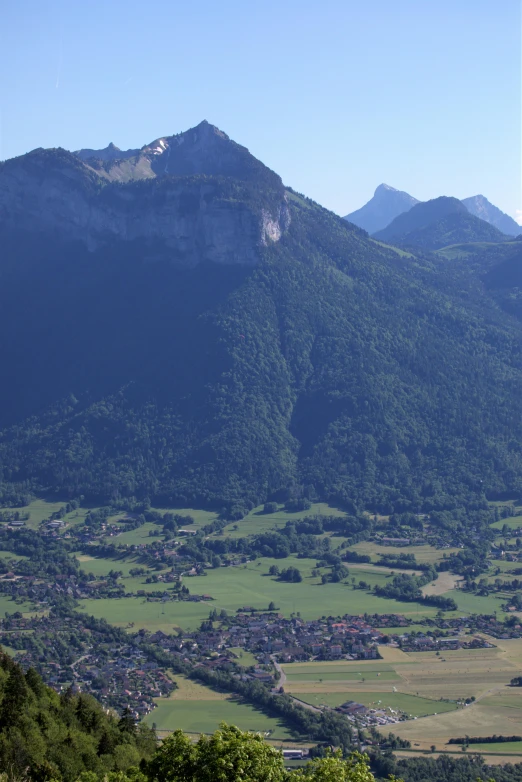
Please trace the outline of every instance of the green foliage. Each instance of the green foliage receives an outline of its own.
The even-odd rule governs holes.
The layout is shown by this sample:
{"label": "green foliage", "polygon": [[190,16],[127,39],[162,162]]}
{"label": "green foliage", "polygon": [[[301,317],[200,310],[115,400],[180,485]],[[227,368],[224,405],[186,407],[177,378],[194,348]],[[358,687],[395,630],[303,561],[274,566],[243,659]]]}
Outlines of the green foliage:
{"label": "green foliage", "polygon": [[[26,774],[37,782],[48,780],[60,780],[71,782],[86,772],[93,773],[95,779],[101,778],[108,772],[125,772],[131,767],[152,756],[156,748],[155,734],[145,725],[136,726],[132,719],[132,730],[123,730],[114,717],[108,715],[94,698],[82,693],[76,695],[69,691],[60,696],[53,690],[45,686],[38,674],[32,668],[24,675],[22,669],[1,651],[0,659],[0,769],[9,769],[12,777],[21,777]],[[90,782],[86,777],[82,782]]]}
{"label": "green foliage", "polygon": [[290,772],[285,771],[283,756],[279,751],[269,746],[259,734],[244,732],[233,726],[223,724],[211,737],[201,736],[195,745],[180,731],[176,731],[164,741],[147,768],[147,772],[150,782],[300,782],[375,782],[364,757],[356,753],[344,761],[339,753],[312,760],[302,769]]}

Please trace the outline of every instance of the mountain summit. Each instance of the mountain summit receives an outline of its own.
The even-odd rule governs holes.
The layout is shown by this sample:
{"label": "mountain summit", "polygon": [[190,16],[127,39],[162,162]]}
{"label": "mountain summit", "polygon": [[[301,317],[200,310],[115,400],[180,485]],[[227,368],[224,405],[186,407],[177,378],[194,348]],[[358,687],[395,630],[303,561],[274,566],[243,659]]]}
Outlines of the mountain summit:
{"label": "mountain summit", "polygon": [[522,234],[522,227],[512,218],[490,202],[484,195],[478,195],[461,200],[471,214],[489,223],[506,235],[515,236]]}
{"label": "mountain summit", "polygon": [[280,182],[280,178],[250,154],[248,150],[230,139],[228,135],[215,126],[204,120],[198,126],[176,135],[159,137],[139,150],[128,150],[123,152],[111,144],[105,150],[81,150],[75,153],[103,178],[110,181],[125,182],[169,176],[192,176],[198,174],[209,176],[225,176],[243,180],[257,178],[262,174]]}
{"label": "mountain summit", "polygon": [[359,209],[345,216],[344,219],[362,228],[371,234],[375,233],[385,227],[396,217],[418,203],[417,199],[405,192],[396,189],[383,183],[377,187],[371,200]]}
{"label": "mountain summit", "polygon": [[206,121],[179,135],[162,137],[136,151],[121,152],[112,144],[102,151],[87,150],[71,153],[61,149],[39,149],[0,165],[0,209],[3,225],[60,236],[61,240],[78,241],[93,249],[105,246],[115,240],[140,241],[154,245],[154,256],[166,249],[172,261],[184,265],[195,265],[203,260],[251,265],[257,263],[259,246],[279,239],[287,224],[288,212],[284,188],[280,177],[251,155],[247,149],[229,139],[227,135]]}

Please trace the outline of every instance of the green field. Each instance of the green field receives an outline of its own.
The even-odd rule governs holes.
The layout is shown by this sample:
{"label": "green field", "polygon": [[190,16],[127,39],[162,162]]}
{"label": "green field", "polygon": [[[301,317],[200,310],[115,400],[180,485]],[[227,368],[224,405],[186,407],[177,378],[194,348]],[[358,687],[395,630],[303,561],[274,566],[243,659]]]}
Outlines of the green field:
{"label": "green field", "polygon": [[14,602],[9,596],[0,595],[0,618],[4,617],[6,613],[12,614],[19,611],[25,614],[37,614],[36,610],[32,610],[30,603],[20,603]]}
{"label": "green field", "polygon": [[237,656],[237,661],[240,665],[244,667],[248,667],[257,665],[257,660],[254,655],[254,654],[239,647],[230,647],[227,651],[231,652]]}
{"label": "green field", "polygon": [[[491,752],[496,753],[513,752],[522,755],[522,741],[518,741],[516,742],[488,743],[480,744],[470,744],[469,747],[468,752]],[[516,763],[521,761],[512,761]]]}
{"label": "green field", "polygon": [[92,615],[97,618],[104,618],[109,622],[118,626],[126,626],[133,621],[135,630],[146,628],[153,632],[160,630],[166,633],[171,633],[177,631],[181,627],[186,630],[192,630],[197,629],[203,620],[208,618],[209,611],[215,604],[171,601],[167,602],[148,602],[143,598],[134,598],[130,597],[118,599],[89,599],[84,601],[78,606],[78,610]]}
{"label": "green field", "polygon": [[492,614],[496,612],[499,617],[503,615],[502,604],[506,600],[505,596],[492,595],[486,596],[480,596],[457,589],[444,592],[442,596],[454,599],[457,604],[459,611],[465,613]]}
{"label": "green field", "polygon": [[[400,613],[416,618],[435,615],[437,609],[416,603],[407,603],[378,597],[367,591],[353,588],[350,583],[320,584],[320,578],[310,576],[317,560],[289,557],[284,560],[265,558],[237,567],[224,567],[207,570],[205,576],[183,579],[191,592],[197,594],[209,594],[215,599],[209,603],[168,602],[163,605],[146,603],[140,598],[106,599],[85,601],[94,615],[118,623],[133,621],[140,627],[158,628],[158,625],[174,625],[192,629],[214,608],[234,612],[239,608],[252,606],[257,609],[267,609],[271,600],[285,616],[299,612],[304,619],[311,619],[326,615],[377,613]],[[303,579],[302,583],[286,583],[268,575],[269,566],[275,564],[280,568],[295,566],[301,571]],[[143,577],[136,579],[126,578],[121,581],[131,592],[141,588],[148,591],[168,589],[169,585],[157,584],[145,585]],[[368,576],[367,580],[384,582],[388,575],[377,572]],[[114,569],[122,569],[117,562]]]}
{"label": "green field", "polygon": [[104,577],[112,570],[123,572],[124,576],[129,576],[130,569],[143,566],[131,559],[113,559],[97,557],[86,555],[76,552],[75,555],[80,563],[82,569],[87,573],[91,573],[97,577]]}
{"label": "green field", "polygon": [[387,708],[402,712],[411,717],[418,717],[452,711],[457,708],[456,704],[444,702],[402,693],[395,693],[388,691],[363,692],[357,690],[338,693],[301,693],[292,691],[292,695],[298,699],[316,706],[326,705],[334,707],[351,700],[361,703],[369,708],[381,709]]}
{"label": "green field", "polygon": [[164,539],[162,535],[156,536],[150,536],[149,532],[161,532],[162,528],[161,526],[152,522],[148,522],[135,529],[120,533],[116,537],[110,539],[117,545],[148,545]]}
{"label": "green field", "polygon": [[291,738],[291,734],[279,720],[270,717],[246,704],[230,700],[212,701],[177,701],[165,699],[159,699],[157,708],[144,719],[147,724],[155,724],[158,731],[172,731],[180,728],[187,733],[212,733],[218,728],[220,721],[235,725],[244,730],[260,732],[270,732],[270,738],[282,740]]}
{"label": "green field", "polygon": [[283,741],[291,738],[289,731],[281,721],[276,718],[270,717],[248,704],[244,703],[228,694],[217,692],[199,683],[178,676],[174,678],[178,687],[169,697],[156,699],[157,708],[144,719],[149,724],[155,724],[158,731],[171,731],[181,728],[184,732],[194,734],[214,732],[222,721],[236,725],[242,729],[269,734],[270,739]]}
{"label": "green field", "polygon": [[517,516],[513,516],[494,522],[491,526],[492,528],[502,530],[503,526],[506,525],[511,529],[522,528],[522,514]]}
{"label": "green field", "polygon": [[[236,522],[232,522],[225,527],[223,531],[223,536],[237,538],[260,533],[285,526],[290,521],[295,521],[313,515],[344,516],[345,512],[340,510],[325,503],[313,503],[310,509],[303,511],[289,512],[284,510],[283,505],[277,512],[270,514],[263,514],[263,506],[259,506],[253,510],[241,520]],[[340,537],[339,543],[343,541]]]}
{"label": "green field", "polygon": [[391,546],[379,545],[372,541],[364,541],[353,546],[354,550],[362,554],[367,554],[372,557],[372,561],[376,561],[380,556],[387,555],[413,554],[419,563],[428,563],[432,564],[440,561],[444,558],[444,554],[448,555],[459,550],[455,548],[438,549],[430,545],[397,547]]}

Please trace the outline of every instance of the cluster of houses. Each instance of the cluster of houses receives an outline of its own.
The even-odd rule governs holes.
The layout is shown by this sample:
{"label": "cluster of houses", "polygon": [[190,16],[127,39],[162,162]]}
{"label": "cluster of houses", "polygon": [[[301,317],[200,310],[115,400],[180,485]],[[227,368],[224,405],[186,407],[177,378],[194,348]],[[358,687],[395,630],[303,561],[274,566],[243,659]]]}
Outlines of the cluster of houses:
{"label": "cluster of houses", "polygon": [[168,696],[175,686],[164,670],[134,643],[132,637],[128,644],[115,642],[110,633],[104,636],[83,626],[81,617],[64,619],[53,615],[30,618],[15,614],[0,622],[0,644],[19,650],[16,660],[25,668],[34,667],[49,685],[59,691],[70,688],[74,691],[91,692],[104,705],[120,711],[125,707],[131,708],[137,718],[147,714],[156,706],[154,699]]}
{"label": "cluster of houses", "polygon": [[239,612],[225,621],[219,630],[202,630],[181,635],[173,638],[162,633],[155,633],[149,640],[171,651],[184,652],[187,656],[196,658],[202,654],[216,653],[221,654],[228,648],[241,648],[254,653],[261,663],[269,663],[271,656],[276,655],[279,661],[286,662],[316,658],[328,660],[341,658],[350,659],[375,659],[379,657],[378,646],[384,635],[360,617],[347,615],[339,620],[332,618],[307,621],[296,616],[289,618],[274,612],[243,613]]}

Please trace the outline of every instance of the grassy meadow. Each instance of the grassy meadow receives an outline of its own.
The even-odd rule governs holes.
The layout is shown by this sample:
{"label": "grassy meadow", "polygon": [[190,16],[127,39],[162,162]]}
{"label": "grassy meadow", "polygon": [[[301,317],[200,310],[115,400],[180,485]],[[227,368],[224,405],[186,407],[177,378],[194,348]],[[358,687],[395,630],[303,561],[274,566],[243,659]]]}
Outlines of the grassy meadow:
{"label": "grassy meadow", "polygon": [[268,716],[248,704],[242,702],[225,693],[219,693],[203,685],[180,676],[174,677],[178,687],[168,698],[156,699],[157,707],[145,720],[148,724],[155,724],[159,732],[170,732],[180,727],[187,733],[195,734],[204,733],[211,733],[216,730],[220,722],[224,721],[236,725],[242,729],[264,733],[269,739],[284,741],[291,738],[291,734],[280,720]]}

